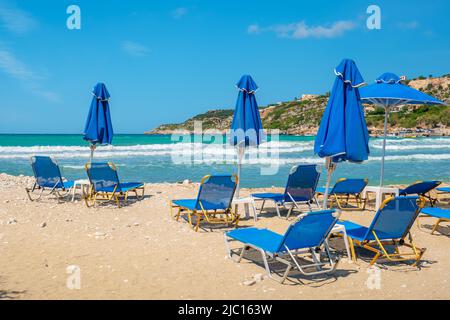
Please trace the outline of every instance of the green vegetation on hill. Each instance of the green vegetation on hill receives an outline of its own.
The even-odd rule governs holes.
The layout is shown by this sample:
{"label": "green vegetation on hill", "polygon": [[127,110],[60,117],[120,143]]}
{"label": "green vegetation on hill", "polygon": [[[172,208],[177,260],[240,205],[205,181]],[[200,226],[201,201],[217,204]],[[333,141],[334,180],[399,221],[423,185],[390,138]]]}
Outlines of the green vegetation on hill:
{"label": "green vegetation on hill", "polygon": [[263,126],[268,129],[278,129],[290,133],[295,133],[290,131],[297,129],[315,127],[319,125],[328,97],[324,95],[309,100],[295,101],[282,103],[279,105],[271,107],[272,108],[263,118]]}
{"label": "green vegetation on hill", "polygon": [[[450,110],[448,107],[436,106],[421,106],[412,110],[405,109],[398,112],[391,112],[389,116],[389,124],[391,127],[412,128],[420,127],[433,128],[437,127],[439,125],[450,126]],[[384,124],[384,108],[377,107],[374,111],[368,112],[366,116],[366,122],[369,127],[382,127]]]}
{"label": "green vegetation on hill", "polygon": [[179,130],[183,130],[194,131],[194,121],[202,121],[202,129],[205,130],[211,129],[224,130],[231,125],[232,117],[235,110],[227,109],[220,109],[218,110],[210,110],[205,113],[199,114],[195,116],[180,124],[165,124],[160,126],[150,133],[155,133],[167,131]]}
{"label": "green vegetation on hill", "polygon": [[[324,95],[308,96],[303,99],[261,106],[260,110],[264,128],[269,129],[279,129],[282,133],[291,134],[315,134],[328,100],[329,93]],[[389,124],[392,129],[421,127],[431,129],[440,126],[450,126],[450,107],[436,106],[409,106],[404,108],[390,112]],[[162,125],[148,133],[169,133],[175,130],[184,130],[193,131],[195,121],[201,121],[203,130],[212,129],[223,131],[227,130],[231,124],[233,113],[233,109],[220,109],[206,112],[195,116],[182,123]],[[426,77],[422,76],[412,80],[404,81],[409,85],[448,103],[450,102],[450,73],[439,78]],[[366,106],[366,119],[368,127],[377,130],[383,127],[384,121],[384,109]]]}

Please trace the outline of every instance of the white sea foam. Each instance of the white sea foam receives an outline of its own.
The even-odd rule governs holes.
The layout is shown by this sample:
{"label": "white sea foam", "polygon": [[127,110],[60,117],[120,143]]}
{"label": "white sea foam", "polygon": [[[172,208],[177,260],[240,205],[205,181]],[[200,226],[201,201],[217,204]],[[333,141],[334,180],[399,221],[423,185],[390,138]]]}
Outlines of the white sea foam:
{"label": "white sea foam", "polygon": [[[236,152],[235,148],[226,144],[178,143],[171,144],[154,144],[119,146],[99,146],[95,152],[95,157],[99,159],[109,159],[143,157],[165,157],[180,158],[184,157],[193,162],[212,162],[216,163],[236,161]],[[302,162],[311,163],[320,163],[324,161],[313,155],[314,141],[272,141],[261,144],[259,148],[250,148],[246,151],[247,163],[254,164],[267,164],[271,163],[286,164]],[[450,159],[450,153],[445,149],[450,149],[450,138],[425,138],[423,139],[392,139],[388,141],[387,149],[391,151],[386,157],[386,161],[400,161],[417,160],[430,161]],[[88,159],[90,155],[90,150],[88,146],[32,146],[28,147],[18,146],[0,146],[0,159],[26,159],[33,155],[51,155],[59,159]],[[382,141],[378,139],[370,141],[370,147],[377,151],[377,156],[371,156],[368,161],[380,161],[379,151],[382,146]],[[403,154],[409,150],[419,150],[418,154]],[[440,151],[439,155],[431,152],[432,150]],[[394,153],[399,150],[399,154]]]}
{"label": "white sea foam", "polygon": [[[143,145],[121,146],[101,146],[96,149],[95,154],[96,158],[125,157],[153,156],[176,155],[182,153],[196,153],[200,152],[204,155],[227,155],[232,156],[236,154],[235,148],[226,144],[179,143],[172,144],[157,144]],[[86,158],[90,156],[90,151],[89,147],[77,146],[33,146],[29,147],[15,146],[0,146],[0,159],[21,158],[27,158],[33,155],[51,155],[60,158]],[[312,150],[312,142],[269,142],[261,144],[259,148],[251,148],[246,152],[249,154],[274,153],[299,153]]]}
{"label": "white sea foam", "polygon": [[[386,162],[387,161],[402,161],[421,160],[435,161],[442,160],[450,160],[450,154],[411,154],[409,155],[389,155],[385,157]],[[370,156],[369,161],[381,161],[381,157],[371,157]]]}
{"label": "white sea foam", "polygon": [[[386,146],[386,150],[408,150],[427,149],[450,149],[450,144],[444,144],[438,145],[436,144],[432,145],[421,144],[417,145],[388,145]],[[380,149],[382,149],[382,145],[372,145],[371,148]]]}

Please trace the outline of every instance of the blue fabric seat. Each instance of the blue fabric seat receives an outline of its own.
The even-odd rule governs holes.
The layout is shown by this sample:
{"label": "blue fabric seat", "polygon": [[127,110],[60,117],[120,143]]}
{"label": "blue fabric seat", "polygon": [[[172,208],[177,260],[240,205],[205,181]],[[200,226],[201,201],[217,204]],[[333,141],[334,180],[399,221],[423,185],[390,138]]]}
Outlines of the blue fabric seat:
{"label": "blue fabric seat", "polygon": [[449,193],[450,193],[450,187],[443,187],[435,189],[440,192]]}
{"label": "blue fabric seat", "polygon": [[[349,221],[344,221],[342,222],[338,222],[338,224],[342,225],[346,228],[347,236],[360,241],[364,241],[368,232],[368,228]],[[373,234],[369,234],[367,240],[374,240]]]}
{"label": "blue fabric seat", "polygon": [[278,193],[256,193],[251,195],[253,196],[251,197],[262,199],[270,199],[276,202],[283,202],[284,198],[284,194]]}
{"label": "blue fabric seat", "polygon": [[[239,215],[231,210],[231,206],[232,200],[236,190],[238,179],[236,175],[208,175],[203,178],[201,182],[197,197],[196,199],[177,199],[171,200],[171,216],[178,221],[182,214],[186,214],[191,227],[197,232],[201,222],[205,221],[212,224],[224,224],[228,225],[233,224],[237,226],[239,219]],[[174,215],[173,209],[178,209]],[[194,223],[194,217],[196,220]]]}
{"label": "blue fabric seat", "polygon": [[422,209],[421,213],[429,216],[437,218],[450,219],[450,209],[445,209],[434,207],[427,207]]}
{"label": "blue fabric seat", "polygon": [[[90,181],[91,187],[89,192],[85,199],[86,204],[88,207],[93,206],[99,201],[115,201],[118,207],[120,207],[120,199],[123,199],[126,204],[130,192],[135,193],[137,199],[139,200],[143,198],[145,190],[143,182],[126,182],[122,183],[119,178],[115,165],[111,163],[88,163],[85,167]],[[143,193],[139,195],[138,190]]]}
{"label": "blue fabric seat", "polygon": [[129,182],[127,183],[120,183],[117,185],[117,189],[115,186],[99,187],[97,189],[98,192],[114,192],[114,190],[117,192],[122,193],[139,188],[141,188],[145,185],[143,183],[135,182]]}
{"label": "blue fabric seat", "polygon": [[432,197],[430,192],[439,186],[442,182],[440,181],[418,181],[403,189],[399,189],[399,194],[404,196],[411,195],[416,195],[421,196],[425,198],[429,201],[431,206],[433,206],[437,202],[437,198]]}
{"label": "blue fabric seat", "polygon": [[174,200],[171,202],[175,205],[191,210],[197,210],[197,199],[180,199],[178,200]]}
{"label": "blue fabric seat", "polygon": [[[410,233],[411,228],[425,202],[424,198],[409,196],[392,198],[386,200],[377,212],[372,222],[369,227],[359,225],[353,222],[345,221],[337,223],[345,226],[347,235],[351,239],[352,255],[355,261],[356,257],[354,246],[358,245],[376,254],[370,264],[372,265],[380,258],[386,258],[391,261],[399,261],[414,260],[414,266],[419,262],[425,250],[417,247],[412,241],[412,237]],[[398,250],[394,253],[388,253],[385,245],[393,245]],[[400,246],[411,248],[412,253],[400,253]]]}
{"label": "blue fabric seat", "polygon": [[278,251],[283,240],[283,236],[272,231],[267,229],[249,228],[244,229],[238,229],[228,232],[227,236],[243,243],[250,243],[257,247],[262,249],[267,252],[274,254]]}
{"label": "blue fabric seat", "polygon": [[324,187],[317,187],[316,190],[316,194],[325,194],[326,190],[326,188]]}
{"label": "blue fabric seat", "polygon": [[[331,190],[329,191],[330,199],[330,207],[333,207],[335,202],[341,210],[348,209],[353,209],[364,210],[366,203],[366,199],[362,199],[361,195],[368,183],[368,179],[351,179],[343,178],[338,180]],[[316,189],[316,194],[324,195],[326,191],[326,188],[321,187]],[[356,204],[356,208],[349,208],[348,205],[352,197]]]}
{"label": "blue fabric seat", "polygon": [[[32,188],[26,188],[27,195],[32,202],[38,200],[43,196],[56,195],[57,198],[60,199],[68,195],[70,191],[74,186],[74,181],[65,181],[62,177],[60,169],[57,163],[53,158],[46,156],[32,156],[30,159],[35,181],[35,182]],[[36,196],[36,192],[40,193]],[[48,194],[44,194],[44,192],[48,192]]]}
{"label": "blue fabric seat", "polygon": [[[331,255],[330,250],[326,241],[340,214],[332,210],[326,210],[324,211],[312,212],[301,214],[295,222],[290,225],[283,236],[268,229],[250,228],[233,230],[225,234],[225,241],[229,257],[232,258],[234,252],[230,248],[229,241],[237,241],[243,244],[238,262],[242,259],[246,251],[252,248],[260,252],[262,256],[265,268],[269,277],[275,279],[268,263],[268,259],[274,259],[286,265],[286,269],[283,276],[279,280],[283,283],[286,279],[290,271],[293,267],[298,269],[303,275],[314,275],[332,272],[336,267],[338,259],[334,259]],[[312,263],[306,264],[300,262],[297,255],[307,252],[312,254]],[[328,259],[328,263],[322,263],[317,260],[314,255],[319,253],[323,248]],[[307,271],[312,267],[315,271]],[[328,264],[329,268],[322,268]],[[287,261],[286,257],[291,260]]]}
{"label": "blue fabric seat", "polygon": [[[426,207],[421,210],[421,214],[438,219],[436,223],[433,227],[431,233],[432,234],[434,233],[442,222],[450,222],[450,209],[446,209],[434,207]],[[422,228],[421,224],[418,226]]]}
{"label": "blue fabric seat", "polygon": [[[284,193],[256,193],[251,195],[254,199],[263,201],[260,209],[260,213],[262,212],[266,201],[270,201],[274,203],[278,216],[281,217],[279,206],[286,206],[287,203],[291,205],[286,216],[289,217],[294,207],[300,210],[299,204],[303,203],[308,205],[310,211],[312,211],[311,202],[316,201],[315,196],[318,181],[320,176],[320,172],[317,165],[304,164],[300,165],[294,166],[290,171],[287,183],[285,188]],[[317,201],[316,204],[318,206]]]}

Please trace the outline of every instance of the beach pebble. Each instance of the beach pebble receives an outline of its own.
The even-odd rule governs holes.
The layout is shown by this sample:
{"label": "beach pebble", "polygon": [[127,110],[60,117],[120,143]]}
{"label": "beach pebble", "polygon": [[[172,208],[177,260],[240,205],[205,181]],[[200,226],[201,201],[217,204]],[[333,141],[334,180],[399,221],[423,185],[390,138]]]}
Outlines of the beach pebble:
{"label": "beach pebble", "polygon": [[47,223],[46,222],[42,222],[40,225],[41,228],[45,228],[47,225]]}
{"label": "beach pebble", "polygon": [[242,282],[242,285],[247,286],[251,286],[255,284],[257,282],[253,279],[249,280],[246,280]]}
{"label": "beach pebble", "polygon": [[94,235],[96,239],[104,238],[108,235],[104,232],[95,232]]}
{"label": "beach pebble", "polygon": [[260,274],[255,274],[253,277],[253,278],[256,282],[260,282],[264,280],[265,278],[265,276],[263,274],[259,273]]}
{"label": "beach pebble", "polygon": [[140,226],[140,223],[138,222],[136,222],[132,225],[136,226]]}
{"label": "beach pebble", "polygon": [[14,218],[10,218],[9,220],[8,218],[7,224],[10,225],[18,223],[16,222],[18,221]]}

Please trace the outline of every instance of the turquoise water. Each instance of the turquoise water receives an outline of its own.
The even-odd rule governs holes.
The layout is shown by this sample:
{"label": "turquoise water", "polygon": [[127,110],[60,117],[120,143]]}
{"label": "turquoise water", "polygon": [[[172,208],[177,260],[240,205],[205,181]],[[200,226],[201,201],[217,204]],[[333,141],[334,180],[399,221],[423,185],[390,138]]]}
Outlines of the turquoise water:
{"label": "turquoise water", "polygon": [[[224,136],[215,138],[196,136],[172,137],[168,135],[149,136],[145,135],[116,135],[112,146],[99,147],[95,154],[96,161],[113,161],[119,168],[119,173],[123,180],[142,180],[146,182],[175,182],[187,179],[198,181],[205,174],[235,172],[237,160],[235,150],[227,146]],[[0,172],[16,175],[32,175],[29,159],[31,155],[50,155],[55,157],[60,165],[64,176],[70,179],[86,177],[83,165],[89,160],[89,148],[87,143],[83,141],[80,135],[12,135],[2,134],[0,138]],[[399,139],[393,138],[388,140],[386,168],[386,184],[409,183],[419,180],[429,179],[450,180],[450,138],[437,137],[433,138]],[[244,187],[284,186],[290,166],[300,163],[323,163],[323,160],[313,154],[314,137],[282,136],[266,143],[258,150],[252,149],[247,152],[241,180]],[[365,164],[340,164],[334,175],[335,179],[342,177],[368,177],[371,184],[376,185],[379,179],[381,148],[382,141],[378,139],[370,139],[371,156]],[[321,184],[326,179],[323,173]]]}

